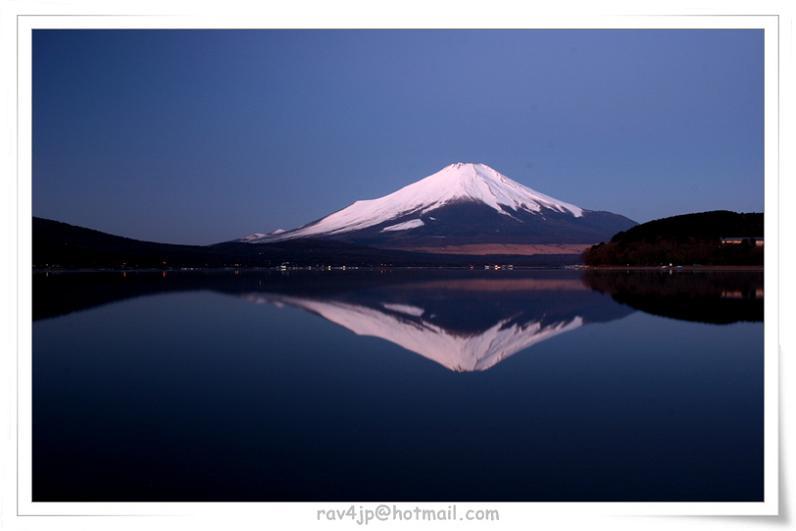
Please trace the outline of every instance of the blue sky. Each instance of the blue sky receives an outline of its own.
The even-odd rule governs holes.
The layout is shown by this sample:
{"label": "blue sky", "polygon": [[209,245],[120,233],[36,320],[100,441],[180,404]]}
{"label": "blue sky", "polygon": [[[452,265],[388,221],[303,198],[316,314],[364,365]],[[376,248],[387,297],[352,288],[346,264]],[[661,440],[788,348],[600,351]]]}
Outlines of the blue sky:
{"label": "blue sky", "polygon": [[253,232],[298,226],[361,199],[381,196],[455,162],[482,162],[539,191],[588,209],[613,211],[641,221],[682,213],[718,209],[763,211],[763,35],[761,30],[543,30],[317,31],[35,30],[33,38],[33,212],[37,215],[136,238],[179,243],[215,243]]}

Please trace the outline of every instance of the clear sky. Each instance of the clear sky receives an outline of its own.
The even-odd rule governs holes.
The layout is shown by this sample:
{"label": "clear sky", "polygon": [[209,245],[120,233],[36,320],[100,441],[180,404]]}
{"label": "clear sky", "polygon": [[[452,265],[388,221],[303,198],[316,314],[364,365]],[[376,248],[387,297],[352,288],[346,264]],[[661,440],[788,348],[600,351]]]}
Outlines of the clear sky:
{"label": "clear sky", "polygon": [[136,238],[179,243],[215,243],[254,232],[299,226],[358,200],[382,196],[454,162],[482,162],[539,191],[592,210],[608,210],[642,221],[682,213],[719,209],[763,211],[763,35],[761,30],[233,31],[35,30],[33,38],[33,213],[37,215]]}

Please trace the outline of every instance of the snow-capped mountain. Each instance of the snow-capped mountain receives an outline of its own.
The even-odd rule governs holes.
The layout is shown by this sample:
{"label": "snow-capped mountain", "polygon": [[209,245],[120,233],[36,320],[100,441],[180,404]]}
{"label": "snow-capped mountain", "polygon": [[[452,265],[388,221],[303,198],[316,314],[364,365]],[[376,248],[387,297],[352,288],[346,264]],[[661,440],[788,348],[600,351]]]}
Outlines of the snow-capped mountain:
{"label": "snow-capped mountain", "polygon": [[243,240],[253,243],[273,242],[299,238],[331,238],[365,244],[404,247],[423,245],[449,245],[492,243],[592,243],[608,239],[615,233],[635,225],[633,221],[616,214],[587,210],[536,191],[509,178],[487,165],[474,163],[456,163],[381,198],[357,201],[345,208],[297,229],[255,237],[248,237]]}

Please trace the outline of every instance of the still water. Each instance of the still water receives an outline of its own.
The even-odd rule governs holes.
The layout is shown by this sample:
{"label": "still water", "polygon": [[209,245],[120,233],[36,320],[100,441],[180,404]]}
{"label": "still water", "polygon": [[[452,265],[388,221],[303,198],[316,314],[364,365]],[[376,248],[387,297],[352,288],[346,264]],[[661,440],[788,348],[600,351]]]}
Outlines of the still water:
{"label": "still water", "polygon": [[276,501],[286,500],[543,501],[758,501],[763,499],[763,273],[512,271],[419,271],[70,273],[33,275],[33,495],[35,501]]}

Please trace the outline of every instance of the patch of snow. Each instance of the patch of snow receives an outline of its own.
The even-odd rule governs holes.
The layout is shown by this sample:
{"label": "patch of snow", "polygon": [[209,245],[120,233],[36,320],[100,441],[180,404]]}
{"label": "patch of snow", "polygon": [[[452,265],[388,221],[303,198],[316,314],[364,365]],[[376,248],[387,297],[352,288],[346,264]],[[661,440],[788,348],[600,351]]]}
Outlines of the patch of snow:
{"label": "patch of snow", "polygon": [[240,241],[255,241],[266,237],[269,235],[266,233],[253,233],[240,238],[239,242]]}
{"label": "patch of snow", "polygon": [[401,313],[418,317],[424,315],[422,314],[426,311],[423,309],[415,306],[402,304],[387,303],[383,303],[382,306],[387,309]]}
{"label": "patch of snow", "polygon": [[423,226],[424,222],[420,219],[415,219],[408,221],[389,226],[382,229],[381,232],[398,231],[409,230]]}
{"label": "patch of snow", "polygon": [[273,231],[266,233],[261,233],[257,232],[243,237],[238,240],[244,242],[256,242],[260,240],[267,239],[274,236],[287,232],[285,229],[280,228]]}

